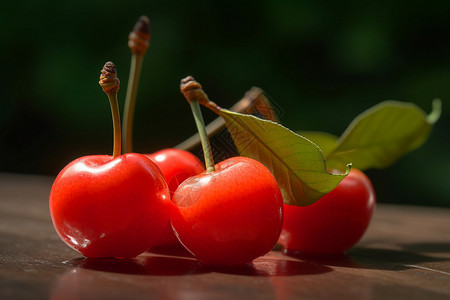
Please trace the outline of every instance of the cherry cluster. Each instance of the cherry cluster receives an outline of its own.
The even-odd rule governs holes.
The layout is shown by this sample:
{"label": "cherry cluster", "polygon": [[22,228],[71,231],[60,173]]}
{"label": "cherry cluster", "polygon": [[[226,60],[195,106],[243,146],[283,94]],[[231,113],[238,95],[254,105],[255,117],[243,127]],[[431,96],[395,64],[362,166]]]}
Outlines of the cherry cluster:
{"label": "cherry cluster", "polygon": [[[201,139],[206,166],[190,152],[178,149],[164,149],[151,154],[139,154],[132,151],[131,130],[136,92],[142,58],[148,48],[149,34],[148,18],[141,17],[130,35],[129,44],[133,56],[124,114],[125,126],[121,128],[117,97],[120,82],[113,62],[107,62],[101,72],[100,83],[110,102],[114,128],[114,155],[95,155],[78,158],[64,167],[55,180],[50,193],[49,204],[53,224],[60,238],[68,245],[88,258],[112,257],[117,258],[133,258],[152,248],[163,246],[183,246],[202,262],[217,265],[234,265],[251,263],[254,259],[267,253],[279,242],[287,252],[298,251],[309,253],[341,253],[351,247],[361,238],[369,223],[375,203],[374,190],[369,180],[362,172],[353,169],[337,188],[311,206],[300,207],[283,204],[282,194],[274,176],[261,162],[245,157],[232,157],[215,165],[199,105],[205,95],[201,86],[191,76],[183,79],[180,86],[181,91],[191,107]],[[123,155],[121,145],[127,149]]]}

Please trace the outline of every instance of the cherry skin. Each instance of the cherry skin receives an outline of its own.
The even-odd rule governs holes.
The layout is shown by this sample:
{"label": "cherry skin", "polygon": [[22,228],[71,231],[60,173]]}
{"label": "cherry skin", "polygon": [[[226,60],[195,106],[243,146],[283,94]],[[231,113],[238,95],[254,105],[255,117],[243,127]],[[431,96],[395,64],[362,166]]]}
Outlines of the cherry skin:
{"label": "cherry skin", "polygon": [[[171,197],[180,184],[189,177],[193,176],[205,171],[203,164],[197,157],[188,151],[172,148],[164,149],[151,154],[145,155],[148,157],[159,167],[163,174],[168,185]],[[179,245],[179,242],[173,231],[171,224],[168,221],[164,232],[160,237],[159,241],[155,243],[155,246],[172,246]]]}
{"label": "cherry skin", "polygon": [[243,157],[233,157],[215,165],[215,171],[205,172],[190,178],[183,182],[176,191],[172,200],[176,205],[171,214],[172,225],[180,241],[196,258],[205,263],[216,265],[234,265],[251,263],[252,260],[269,252],[277,242],[283,224],[283,203],[280,190],[275,179],[267,168],[255,160]]}
{"label": "cherry skin", "polygon": [[171,196],[182,182],[190,177],[205,171],[203,164],[197,157],[188,151],[172,148],[164,149],[151,154],[145,155],[148,157],[160,168],[165,178],[169,188]]}
{"label": "cherry skin", "polygon": [[375,192],[370,180],[364,173],[356,169],[352,169],[347,177],[343,179],[337,187],[313,204],[304,207],[284,205],[285,215],[283,227],[279,240],[286,254],[327,255],[342,254],[358,242],[365,232],[370,222],[376,203]]}
{"label": "cherry skin", "polygon": [[109,257],[124,258],[132,258],[144,252],[154,244],[162,233],[169,219],[170,211],[170,196],[168,188],[163,176],[156,164],[142,154],[130,153],[113,157],[106,155],[97,155],[81,157],[68,164],[58,175],[51,189],[49,205],[53,224],[60,238],[68,245],[85,256],[91,258]]}

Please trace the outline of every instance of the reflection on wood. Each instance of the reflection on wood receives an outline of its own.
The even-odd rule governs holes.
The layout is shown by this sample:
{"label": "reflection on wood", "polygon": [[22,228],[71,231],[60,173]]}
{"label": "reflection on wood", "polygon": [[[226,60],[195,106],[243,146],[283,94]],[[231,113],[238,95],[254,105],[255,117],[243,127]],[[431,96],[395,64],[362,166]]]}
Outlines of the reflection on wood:
{"label": "reflection on wood", "polygon": [[379,205],[369,230],[361,241],[346,255],[326,258],[285,255],[280,251],[274,251],[254,261],[252,266],[233,268],[219,268],[202,265],[186,252],[161,250],[144,254],[133,260],[121,260],[105,259],[89,260],[83,258],[60,241],[52,226],[48,208],[48,199],[52,178],[5,174],[0,174],[0,299],[139,299],[353,299],[450,299],[450,210],[437,208]]}

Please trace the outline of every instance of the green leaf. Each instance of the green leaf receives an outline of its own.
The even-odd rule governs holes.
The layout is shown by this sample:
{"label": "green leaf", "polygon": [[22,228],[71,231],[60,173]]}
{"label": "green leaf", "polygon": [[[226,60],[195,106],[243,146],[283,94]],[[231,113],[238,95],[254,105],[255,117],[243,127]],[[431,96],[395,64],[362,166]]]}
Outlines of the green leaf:
{"label": "green leaf", "polygon": [[350,161],[353,167],[362,170],[372,168],[384,168],[390,165],[407,153],[422,145],[428,137],[433,125],[439,118],[441,111],[441,104],[440,100],[434,100],[432,112],[427,116],[425,112],[415,105],[410,103],[405,103],[394,101],[385,101],[369,109],[361,114],[353,121],[340,138],[336,147],[333,151],[326,156],[328,165],[331,168],[341,169]]}
{"label": "green leaf", "polygon": [[216,111],[223,118],[240,154],[258,160],[268,167],[276,179],[282,192],[284,203],[294,205],[308,205],[314,202],[335,188],[348,173],[351,167],[348,167],[345,174],[332,174],[327,172],[326,163],[321,150],[309,140],[274,122],[260,119],[250,115],[241,114],[223,109]]}
{"label": "green leaf", "polygon": [[328,133],[316,131],[298,131],[297,133],[302,136],[310,140],[314,143],[321,149],[324,156],[327,157],[327,156],[337,145],[338,137],[334,135]]}

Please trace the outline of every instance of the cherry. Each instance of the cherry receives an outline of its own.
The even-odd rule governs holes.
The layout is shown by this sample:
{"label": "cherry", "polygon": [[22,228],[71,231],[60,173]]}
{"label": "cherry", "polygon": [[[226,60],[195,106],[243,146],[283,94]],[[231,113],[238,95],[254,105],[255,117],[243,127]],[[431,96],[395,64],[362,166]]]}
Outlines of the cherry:
{"label": "cherry", "polygon": [[120,134],[120,123],[117,99],[119,84],[114,64],[107,62],[103,68],[100,83],[108,97],[111,105],[114,127],[114,151],[112,156],[106,155],[95,155],[78,158],[67,165],[58,175],[53,184],[49,199],[50,212],[55,229],[62,240],[71,247],[87,257],[105,257],[132,258],[152,247],[164,230],[169,218],[170,210],[169,202],[170,196],[167,184],[157,165],[144,155],[133,153],[121,155]]}
{"label": "cherry", "polygon": [[[205,169],[201,161],[196,156],[189,152],[180,149],[168,148],[169,149],[164,149],[151,154],[145,155],[148,157],[159,167],[163,174],[168,185],[171,197],[180,184],[189,177],[193,176],[205,171]],[[174,233],[170,222],[167,222],[166,228],[163,233],[155,244],[155,246],[172,246],[179,245],[179,242]]]}
{"label": "cherry", "polygon": [[205,172],[189,178],[182,183],[175,192],[172,200],[176,205],[172,211],[171,216],[172,225],[181,243],[198,259],[204,263],[218,265],[234,265],[251,263],[252,260],[269,252],[275,245],[280,233],[283,221],[283,204],[280,190],[274,177],[266,167],[257,161],[249,158],[241,157],[233,157],[214,165],[211,151],[200,109],[199,102],[207,98],[199,83],[189,76],[181,81],[181,90],[191,106],[201,139],[207,168]]}
{"label": "cherry", "polygon": [[215,165],[215,171],[205,172],[190,178],[183,182],[174,194],[173,201],[177,206],[171,215],[172,226],[181,242],[192,254],[205,263],[212,264],[229,265],[250,263],[254,259],[267,253],[274,247],[280,233],[283,217],[283,209],[281,193],[275,180],[265,166],[255,160],[243,157],[232,157]]}
{"label": "cherry", "polygon": [[151,154],[145,155],[148,157],[160,168],[167,182],[171,195],[172,195],[181,183],[188,178],[205,171],[203,164],[196,156],[189,152],[184,150],[173,148],[167,148],[169,149],[164,149]]}
{"label": "cherry", "polygon": [[283,228],[278,242],[283,246],[285,253],[315,255],[342,254],[358,242],[368,227],[376,204],[375,192],[370,180],[364,173],[356,169],[352,169],[349,174],[336,188],[314,203],[305,207],[286,205],[284,207],[285,214]]}

